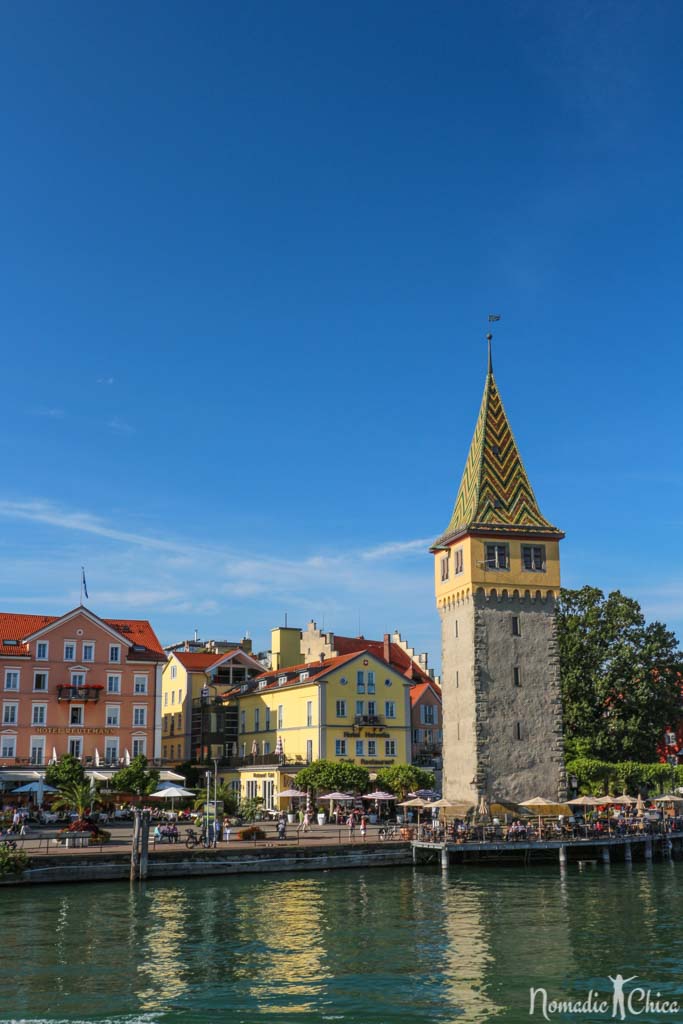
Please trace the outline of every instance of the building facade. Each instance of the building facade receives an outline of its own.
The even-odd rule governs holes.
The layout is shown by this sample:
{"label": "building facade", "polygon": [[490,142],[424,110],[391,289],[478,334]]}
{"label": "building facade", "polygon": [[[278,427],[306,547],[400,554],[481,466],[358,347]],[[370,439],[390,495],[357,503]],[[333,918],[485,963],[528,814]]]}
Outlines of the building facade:
{"label": "building facade", "polygon": [[229,699],[236,700],[238,711],[238,770],[242,797],[261,797],[266,807],[271,807],[279,792],[295,782],[296,771],[315,760],[322,759],[359,764],[372,770],[410,761],[410,681],[399,671],[368,651],[362,651],[331,659],[280,668],[263,674],[252,683],[249,691]]}
{"label": "building facade", "polygon": [[449,526],[433,544],[436,601],[442,625],[442,681],[444,724],[444,794],[449,800],[479,803],[499,798],[520,801],[537,795],[560,800],[565,794],[559,661],[555,609],[560,586],[559,540],[565,535],[542,516],[523,465],[499,395],[489,353],[489,364],[480,411]]}
{"label": "building facade", "polygon": [[0,766],[43,765],[68,753],[80,758],[85,764],[117,765],[139,753],[151,758],[160,757],[159,705],[161,689],[161,672],[166,656],[147,620],[104,620],[82,606],[60,617],[0,613],[0,685],[2,689],[2,717],[0,721]]}
{"label": "building facade", "polygon": [[225,694],[241,687],[263,672],[263,666],[251,654],[238,647],[233,647],[223,654],[210,651],[172,651],[163,672],[161,706],[161,729],[162,755],[164,759],[179,762],[229,757],[233,754],[237,739],[235,711],[224,704],[222,699]]}

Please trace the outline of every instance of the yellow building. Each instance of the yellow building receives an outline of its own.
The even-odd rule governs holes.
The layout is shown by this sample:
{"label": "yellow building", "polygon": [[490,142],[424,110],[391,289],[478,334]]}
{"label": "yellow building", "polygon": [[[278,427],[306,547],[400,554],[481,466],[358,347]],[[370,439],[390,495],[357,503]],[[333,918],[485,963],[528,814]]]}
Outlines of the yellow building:
{"label": "yellow building", "polygon": [[227,692],[247,683],[262,672],[263,665],[246,652],[238,648],[224,653],[175,651],[171,653],[162,675],[161,713],[162,717],[162,757],[167,760],[179,762],[191,759],[229,756],[234,750],[226,749],[226,745],[234,746],[234,737],[225,719],[225,710],[221,698]]}
{"label": "yellow building", "polygon": [[238,751],[242,798],[261,797],[266,808],[278,806],[278,792],[295,784],[296,771],[313,761],[321,759],[359,764],[371,770],[410,761],[411,747],[410,681],[399,671],[367,650],[332,659],[271,670],[254,679],[247,691],[233,696],[238,712]]}

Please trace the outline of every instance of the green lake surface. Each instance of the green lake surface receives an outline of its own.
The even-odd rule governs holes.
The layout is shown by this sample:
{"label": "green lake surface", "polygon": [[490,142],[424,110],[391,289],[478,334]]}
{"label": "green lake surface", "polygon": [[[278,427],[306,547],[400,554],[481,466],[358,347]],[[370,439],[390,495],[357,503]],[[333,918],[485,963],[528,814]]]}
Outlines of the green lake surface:
{"label": "green lake surface", "polygon": [[[447,1024],[461,1022],[543,1020],[538,1004],[533,1019],[529,1014],[529,987],[543,987],[550,999],[585,998],[591,988],[609,1001],[609,1013],[554,1014],[551,1020],[612,1020],[612,975],[637,976],[636,984],[683,1002],[683,864],[571,867],[562,875],[558,867],[453,867],[446,876],[432,867],[314,872],[295,875],[253,875],[157,882],[133,886],[105,883],[0,889],[0,916],[2,940],[0,1020],[177,1024],[228,1021],[235,1024],[288,1024],[330,1021],[345,1024]],[[641,1013],[625,1019],[643,1021],[683,1020],[683,1014]]]}

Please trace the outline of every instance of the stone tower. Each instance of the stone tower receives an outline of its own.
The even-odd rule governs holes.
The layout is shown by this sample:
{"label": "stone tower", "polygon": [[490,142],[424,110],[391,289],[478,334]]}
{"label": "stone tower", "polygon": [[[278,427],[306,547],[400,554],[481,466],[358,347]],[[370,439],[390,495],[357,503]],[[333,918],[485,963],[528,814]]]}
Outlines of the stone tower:
{"label": "stone tower", "polygon": [[442,626],[442,653],[444,794],[448,799],[480,805],[483,800],[509,799],[518,802],[536,796],[558,799],[565,796],[559,663],[555,607],[560,585],[559,542],[565,535],[542,516],[506,416],[493,373],[489,338],[489,359],[483,399],[450,523],[431,548],[435,558],[435,593]]}

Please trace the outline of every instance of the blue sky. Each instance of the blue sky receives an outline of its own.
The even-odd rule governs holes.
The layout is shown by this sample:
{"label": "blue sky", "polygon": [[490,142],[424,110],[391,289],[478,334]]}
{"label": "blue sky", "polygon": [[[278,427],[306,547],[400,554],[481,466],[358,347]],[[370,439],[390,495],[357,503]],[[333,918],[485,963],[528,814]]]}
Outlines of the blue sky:
{"label": "blue sky", "polygon": [[427,544],[448,522],[481,398],[488,312],[502,313],[493,349],[497,381],[543,513],[568,533],[563,545],[563,583],[623,589],[680,632],[683,627],[679,397],[682,208],[683,7],[677,2],[478,2],[450,3],[39,5],[7,7],[0,17],[0,160],[3,422],[0,432],[0,609],[57,613],[77,604],[80,564],[86,564],[91,608],[102,615],[149,617],[163,642],[191,635],[234,637],[249,629],[258,648],[267,646],[270,626],[316,619],[338,632],[375,636],[396,628],[439,663],[439,635]]}

